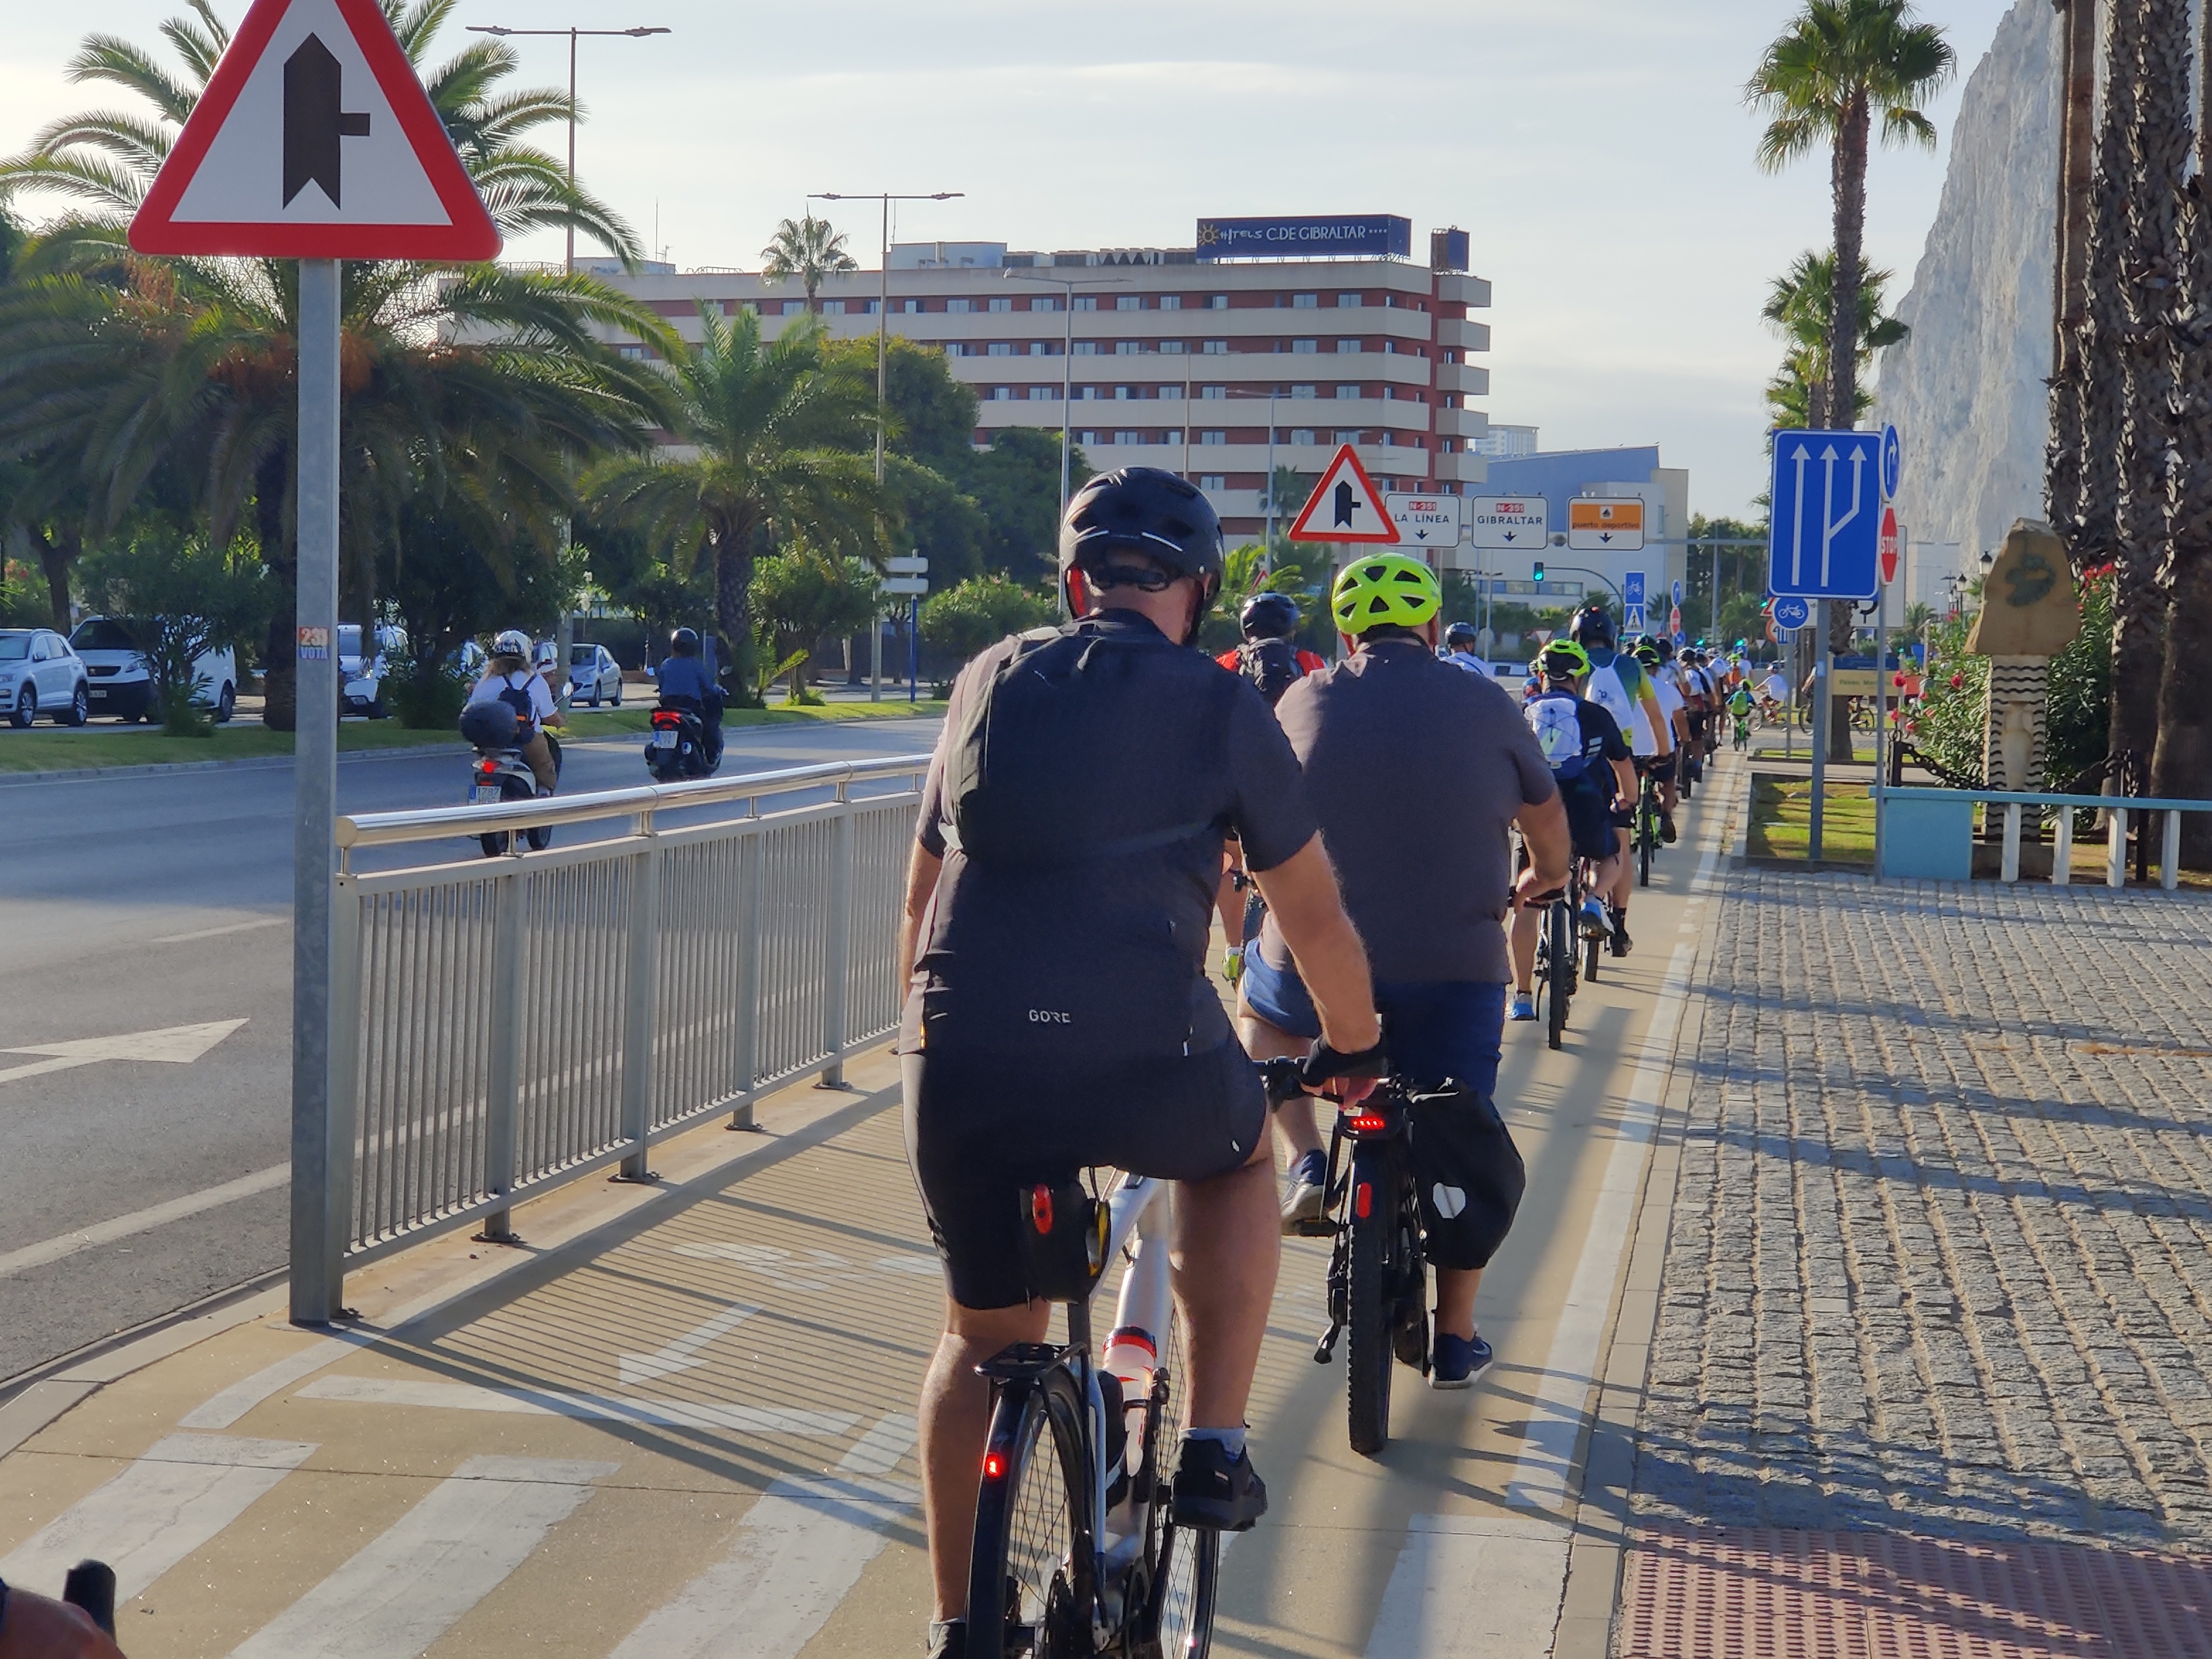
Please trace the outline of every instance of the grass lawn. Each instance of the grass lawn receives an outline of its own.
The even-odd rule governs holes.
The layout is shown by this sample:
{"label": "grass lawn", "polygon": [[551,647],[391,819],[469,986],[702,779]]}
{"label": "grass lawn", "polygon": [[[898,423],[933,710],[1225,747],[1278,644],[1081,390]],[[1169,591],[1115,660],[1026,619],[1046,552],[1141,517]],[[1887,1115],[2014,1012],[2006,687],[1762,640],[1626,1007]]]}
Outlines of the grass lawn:
{"label": "grass lawn", "polygon": [[[1752,817],[1746,851],[1749,856],[1803,860],[1808,857],[1811,794],[1810,781],[1759,777],[1754,780]],[[1822,861],[1873,863],[1874,804],[1863,783],[1830,784],[1825,794]]]}
{"label": "grass lawn", "polygon": [[[168,737],[156,728],[52,728],[42,726],[26,732],[0,727],[0,774],[240,759],[291,754],[293,735],[256,726],[219,726],[206,738]],[[818,708],[728,710],[724,720],[726,728],[941,714],[944,703],[926,700],[912,705],[902,701],[876,703],[836,702]],[[344,752],[433,746],[460,741],[450,733],[409,728],[394,720],[347,720],[339,726],[339,748]],[[578,738],[612,737],[647,730],[650,709],[641,706],[635,709],[575,712],[570,718]]]}

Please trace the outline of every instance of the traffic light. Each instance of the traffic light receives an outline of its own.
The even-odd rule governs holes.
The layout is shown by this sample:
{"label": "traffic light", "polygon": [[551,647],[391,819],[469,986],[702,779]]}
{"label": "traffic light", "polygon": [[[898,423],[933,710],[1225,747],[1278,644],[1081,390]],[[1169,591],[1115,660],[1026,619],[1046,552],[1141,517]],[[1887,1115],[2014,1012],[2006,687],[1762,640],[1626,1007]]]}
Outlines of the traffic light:
{"label": "traffic light", "polygon": [[1545,580],[1546,570],[1544,561],[1539,559],[1534,562],[1533,580],[1540,585]]}

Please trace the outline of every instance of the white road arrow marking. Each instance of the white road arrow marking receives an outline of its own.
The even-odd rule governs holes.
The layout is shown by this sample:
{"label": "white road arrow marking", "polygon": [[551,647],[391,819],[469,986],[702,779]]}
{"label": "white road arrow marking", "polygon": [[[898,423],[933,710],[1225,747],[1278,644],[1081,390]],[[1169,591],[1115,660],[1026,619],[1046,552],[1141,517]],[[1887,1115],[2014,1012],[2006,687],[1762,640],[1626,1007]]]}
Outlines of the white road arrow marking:
{"label": "white road arrow marking", "polygon": [[619,1382],[628,1385],[682,1373],[705,1363],[701,1356],[712,1344],[761,1311],[757,1307],[737,1304],[652,1354],[623,1354],[618,1360]]}
{"label": "white road arrow marking", "polygon": [[1807,465],[1809,457],[1809,447],[1800,441],[1793,458],[1796,463],[1792,550],[1791,579],[1793,587],[1802,586],[1802,559],[1804,542],[1803,531],[1803,507],[1805,501]]}
{"label": "white road arrow marking", "polygon": [[149,1030],[107,1037],[75,1039],[54,1043],[15,1045],[0,1048],[0,1053],[38,1054],[52,1058],[0,1071],[0,1082],[64,1070],[108,1060],[148,1060],[190,1065],[249,1021],[240,1018]]}

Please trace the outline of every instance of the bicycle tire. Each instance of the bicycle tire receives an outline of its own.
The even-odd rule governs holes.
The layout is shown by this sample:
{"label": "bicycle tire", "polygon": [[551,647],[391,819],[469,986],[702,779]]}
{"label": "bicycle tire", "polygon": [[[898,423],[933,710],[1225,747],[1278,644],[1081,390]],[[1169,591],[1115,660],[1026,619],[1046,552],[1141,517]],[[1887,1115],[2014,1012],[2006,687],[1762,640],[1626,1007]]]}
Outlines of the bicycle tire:
{"label": "bicycle tire", "polygon": [[1638,885],[1647,888],[1650,884],[1652,854],[1657,837],[1654,814],[1647,805],[1640,813],[1638,836]]}
{"label": "bicycle tire", "polygon": [[1557,1050],[1562,1048],[1571,999],[1565,989],[1565,974],[1571,972],[1574,957],[1572,929],[1564,906],[1555,904],[1550,908],[1548,917],[1552,956],[1561,969],[1555,969],[1555,986],[1547,1012],[1547,1034],[1549,1048]]}
{"label": "bicycle tire", "polygon": [[1595,982],[1599,977],[1598,966],[1602,953],[1601,939],[1588,936],[1583,941],[1584,960],[1584,973],[1591,981]]}
{"label": "bicycle tire", "polygon": [[[1088,1460],[1078,1425],[1084,1407],[1066,1370],[1051,1370],[1028,1388],[1001,1392],[994,1411],[985,1478],[981,1483],[971,1559],[969,1601],[971,1629],[1001,1629],[1003,1652],[1025,1659],[1087,1659],[1092,1650],[1091,1624],[1095,1590],[1089,1579],[1091,1554],[1086,1492]],[[1003,1472],[990,1474],[989,1458],[1004,1458]]]}
{"label": "bicycle tire", "polygon": [[1139,1659],[1206,1659],[1210,1651],[1218,1583],[1219,1534],[1209,1529],[1182,1528],[1174,1523],[1170,1504],[1164,1497],[1152,1510],[1157,1540],[1152,1556],[1157,1566],[1142,1630],[1136,1633],[1131,1648]]}
{"label": "bicycle tire", "polygon": [[1357,1145],[1352,1157],[1346,1332],[1347,1367],[1347,1423],[1351,1448],[1363,1455],[1376,1456],[1388,1443],[1395,1320],[1386,1257],[1397,1217],[1396,1172],[1384,1141]]}

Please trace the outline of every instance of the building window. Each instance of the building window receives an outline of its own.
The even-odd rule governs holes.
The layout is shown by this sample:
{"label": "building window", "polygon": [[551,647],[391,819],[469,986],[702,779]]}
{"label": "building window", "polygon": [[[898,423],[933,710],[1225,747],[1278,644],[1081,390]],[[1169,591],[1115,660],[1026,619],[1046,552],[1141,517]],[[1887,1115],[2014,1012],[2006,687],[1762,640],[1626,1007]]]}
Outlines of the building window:
{"label": "building window", "polygon": [[1440,441],[1440,452],[1448,454],[1455,453],[1454,441],[1449,438]]}
{"label": "building window", "polygon": [[1053,312],[1060,307],[1060,297],[1052,295],[1037,295],[1030,297],[1030,308],[1032,312]]}
{"label": "building window", "polygon": [[793,316],[802,314],[806,309],[804,301],[783,301],[780,307],[780,315]]}
{"label": "building window", "polygon": [[1121,295],[1115,297],[1115,310],[1123,312],[1141,311],[1143,307],[1143,300],[1141,295]]}
{"label": "building window", "polygon": [[1291,341],[1291,349],[1294,354],[1314,354],[1318,352],[1318,343],[1316,339],[1304,338],[1297,338]]}
{"label": "building window", "polygon": [[1360,293],[1339,293],[1337,296],[1337,304],[1340,308],[1358,308],[1363,305],[1363,297]]}
{"label": "building window", "polygon": [[1078,295],[1073,298],[1073,309],[1080,312],[1095,312],[1097,308],[1097,300],[1096,295]]}
{"label": "building window", "polygon": [[975,347],[958,342],[946,342],[942,344],[941,349],[948,357],[957,358],[975,355]]}
{"label": "building window", "polygon": [[1457,351],[1451,349],[1447,349],[1443,352],[1441,361],[1446,364],[1456,364],[1459,361]]}
{"label": "building window", "polygon": [[1126,340],[1115,343],[1115,355],[1139,355],[1142,349],[1140,342]]}
{"label": "building window", "polygon": [[1207,296],[1206,302],[1206,308],[1218,310],[1225,310],[1229,308],[1230,301],[1228,295],[1224,294]]}
{"label": "building window", "polygon": [[1075,436],[1077,443],[1087,447],[1097,446],[1098,435],[1095,430],[1083,430],[1076,433]]}
{"label": "building window", "polygon": [[1200,395],[1202,398],[1212,399],[1225,399],[1229,394],[1226,386],[1209,385],[1201,387]]}
{"label": "building window", "polygon": [[1166,340],[1159,343],[1158,350],[1165,355],[1184,355],[1186,351],[1186,343],[1180,340]]}
{"label": "building window", "polygon": [[645,354],[645,347],[641,343],[627,343],[618,346],[618,356],[624,360],[637,361],[643,360]]}
{"label": "building window", "polygon": [[1183,441],[1183,432],[1180,429],[1169,429],[1161,434],[1161,442],[1167,446],[1175,446],[1182,444]]}
{"label": "building window", "polygon": [[1003,386],[997,386],[991,389],[990,401],[1008,401],[1012,399],[1012,388]]}
{"label": "building window", "polygon": [[1203,446],[1212,446],[1225,445],[1228,441],[1226,431],[1222,430],[1201,430],[1199,435],[1199,443]]}
{"label": "building window", "polygon": [[1382,396],[1384,400],[1395,400],[1395,387],[1386,383],[1382,388]]}
{"label": "building window", "polygon": [[1386,338],[1382,343],[1382,355],[1396,355],[1396,348],[1395,341]]}
{"label": "building window", "polygon": [[1132,430],[1117,430],[1114,434],[1114,441],[1116,446],[1136,446],[1143,443],[1143,434]]}
{"label": "building window", "polygon": [[1085,340],[1075,342],[1073,348],[1073,355],[1086,356],[1097,355],[1097,342]]}
{"label": "building window", "polygon": [[922,302],[918,299],[906,299],[897,302],[900,312],[905,314],[920,314],[923,309]]}
{"label": "building window", "polygon": [[1075,397],[1082,400],[1095,400],[1097,396],[1097,388],[1094,386],[1085,386],[1075,389]]}
{"label": "building window", "polygon": [[1333,441],[1339,443],[1358,443],[1361,435],[1358,429],[1340,429],[1334,431]]}
{"label": "building window", "polygon": [[1361,343],[1358,339],[1339,337],[1335,343],[1335,349],[1340,354],[1358,354],[1361,348]]}
{"label": "building window", "polygon": [[993,313],[1009,313],[1012,310],[1012,301],[1010,296],[992,296],[988,301],[988,311]]}
{"label": "building window", "polygon": [[1335,386],[1335,396],[1340,399],[1356,399],[1360,396],[1361,389],[1357,384],[1340,384]]}
{"label": "building window", "polygon": [[1300,293],[1292,295],[1292,308],[1318,308],[1318,294]]}
{"label": "building window", "polygon": [[1290,394],[1292,398],[1314,398],[1316,395],[1316,386],[1311,384],[1294,384],[1291,386]]}
{"label": "building window", "polygon": [[987,346],[987,355],[992,356],[1009,356],[1013,355],[1013,347],[1011,342],[993,342]]}
{"label": "building window", "polygon": [[1130,386],[1121,385],[1114,387],[1114,398],[1117,400],[1129,400],[1133,395],[1133,389]]}
{"label": "building window", "polygon": [[845,314],[847,310],[846,301],[833,300],[822,301],[822,311],[824,315],[842,316]]}
{"label": "building window", "polygon": [[1396,447],[1395,434],[1390,430],[1386,428],[1380,433],[1380,446],[1385,447]]}
{"label": "building window", "polygon": [[1183,390],[1180,386],[1162,386],[1158,388],[1157,397],[1163,399],[1182,400]]}
{"label": "building window", "polygon": [[1182,308],[1182,296],[1176,295],[1167,295],[1159,297],[1158,308],[1164,311],[1176,311]]}
{"label": "building window", "polygon": [[1456,397],[1451,394],[1444,394],[1441,399],[1441,406],[1446,408],[1455,408],[1459,406]]}
{"label": "building window", "polygon": [[948,313],[957,314],[967,314],[973,311],[972,300],[965,298],[953,298],[947,301],[945,308]]}
{"label": "building window", "polygon": [[1030,342],[1028,355],[1034,356],[1046,356],[1058,354],[1053,343],[1040,341]]}
{"label": "building window", "polygon": [[1042,386],[1032,386],[1029,390],[1029,400],[1041,402],[1054,400],[1054,395],[1051,388]]}
{"label": "building window", "polygon": [[876,315],[881,309],[882,302],[875,298],[863,301],[862,314],[868,315]]}
{"label": "building window", "polygon": [[1316,431],[1310,428],[1292,428],[1289,435],[1289,442],[1295,446],[1310,446],[1316,442]]}
{"label": "building window", "polygon": [[1200,490],[1211,492],[1222,492],[1227,489],[1227,476],[1218,474],[1201,474],[1199,480]]}
{"label": "building window", "polygon": [[1228,342],[1224,339],[1203,341],[1201,349],[1203,355],[1226,355],[1229,348]]}

